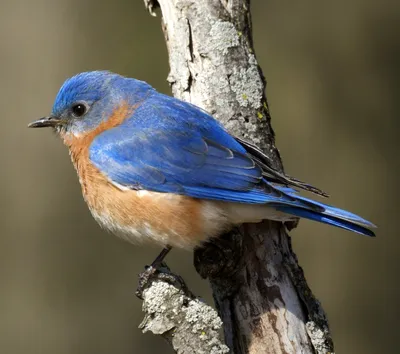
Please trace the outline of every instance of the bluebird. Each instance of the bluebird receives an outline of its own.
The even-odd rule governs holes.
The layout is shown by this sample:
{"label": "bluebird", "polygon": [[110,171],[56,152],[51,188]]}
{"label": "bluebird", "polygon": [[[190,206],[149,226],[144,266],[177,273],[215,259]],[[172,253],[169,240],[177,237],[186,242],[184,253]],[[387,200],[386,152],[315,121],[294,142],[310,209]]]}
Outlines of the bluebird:
{"label": "bluebird", "polygon": [[52,127],[68,148],[82,188],[83,196],[93,216],[102,227],[130,242],[150,240],[164,246],[162,259],[172,246],[190,249],[243,223],[258,223],[265,219],[286,222],[306,218],[369,236],[374,236],[372,223],[352,213],[299,195],[299,189],[326,196],[324,192],[310,185],[288,176],[272,167],[267,156],[255,145],[232,135],[216,120],[202,109],[181,100],[159,93],[147,83],[106,71],[94,71],[79,74],[65,81],[56,97],[51,115],[32,122],[29,128]]}

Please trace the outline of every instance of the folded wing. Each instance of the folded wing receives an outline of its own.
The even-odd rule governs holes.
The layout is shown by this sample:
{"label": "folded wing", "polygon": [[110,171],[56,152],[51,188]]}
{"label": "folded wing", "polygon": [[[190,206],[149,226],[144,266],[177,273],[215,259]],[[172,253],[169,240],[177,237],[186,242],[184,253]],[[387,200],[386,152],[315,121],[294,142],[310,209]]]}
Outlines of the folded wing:
{"label": "folded wing", "polygon": [[196,107],[170,97],[158,94],[135,111],[132,117],[119,126],[104,132],[95,138],[90,147],[90,158],[94,165],[112,182],[132,189],[181,194],[195,198],[252,204],[269,204],[279,210],[296,216],[308,218],[372,236],[372,231],[366,229],[374,225],[354,214],[299,196],[296,191],[287,186],[291,185],[323,195],[327,195],[318,189],[288,176],[272,168],[266,155],[253,145],[240,139],[235,139],[216,121],[210,116]]}

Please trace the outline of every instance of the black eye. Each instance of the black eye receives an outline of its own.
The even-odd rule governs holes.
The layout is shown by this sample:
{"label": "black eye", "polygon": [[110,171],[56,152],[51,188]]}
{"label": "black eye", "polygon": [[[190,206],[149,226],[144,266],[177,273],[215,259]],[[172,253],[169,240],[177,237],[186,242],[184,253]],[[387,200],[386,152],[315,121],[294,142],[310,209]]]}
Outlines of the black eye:
{"label": "black eye", "polygon": [[72,112],[74,116],[79,117],[83,116],[87,111],[87,108],[85,104],[81,103],[76,103],[72,108]]}

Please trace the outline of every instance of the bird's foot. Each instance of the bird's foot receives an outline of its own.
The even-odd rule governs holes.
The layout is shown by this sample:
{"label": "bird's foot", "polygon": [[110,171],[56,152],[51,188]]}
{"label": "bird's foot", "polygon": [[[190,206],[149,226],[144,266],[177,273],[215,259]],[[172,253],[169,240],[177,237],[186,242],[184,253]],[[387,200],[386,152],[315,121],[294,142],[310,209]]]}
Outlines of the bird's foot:
{"label": "bird's foot", "polygon": [[152,263],[150,266],[145,266],[145,271],[139,274],[139,279],[138,286],[136,292],[136,296],[143,300],[143,292],[146,288],[150,286],[152,282],[157,280],[166,282],[171,284],[179,288],[188,293],[188,290],[183,278],[178,275],[172,273],[168,267],[163,261],[165,257],[171,249],[171,247],[167,245],[160,253]]}
{"label": "bird's foot", "polygon": [[[143,292],[147,286],[149,286],[152,280],[156,278],[157,278],[158,268],[152,265],[151,265],[149,266],[145,266],[145,270],[139,274],[138,286],[136,292],[135,291],[136,296],[143,300]],[[160,267],[165,264],[162,263],[159,265]]]}
{"label": "bird's foot", "polygon": [[156,268],[153,264],[150,266],[146,266],[144,271],[139,274],[139,278],[138,285],[137,289],[135,293],[137,297],[143,300],[143,293],[147,288],[151,286],[152,282],[157,281],[161,281],[166,282],[182,290],[188,294],[190,293],[182,277],[178,275],[172,273],[166,263],[162,262]]}

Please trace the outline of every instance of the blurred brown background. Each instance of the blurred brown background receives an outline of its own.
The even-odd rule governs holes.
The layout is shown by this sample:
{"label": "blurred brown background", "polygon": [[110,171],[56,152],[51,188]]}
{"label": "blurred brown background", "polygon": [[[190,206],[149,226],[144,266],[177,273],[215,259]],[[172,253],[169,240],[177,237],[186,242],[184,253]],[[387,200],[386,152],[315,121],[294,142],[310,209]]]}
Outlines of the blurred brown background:
{"label": "blurred brown background", "polygon": [[[0,274],[0,354],[51,354],[168,353],[169,349],[160,338],[142,334],[137,327],[141,319],[141,303],[134,295],[137,274],[159,250],[155,248],[131,246],[101,231],[90,215],[82,199],[79,185],[65,148],[48,130],[32,131],[25,128],[28,122],[49,113],[56,93],[64,79],[82,70],[107,69],[148,81],[162,92],[170,92],[166,83],[168,64],[159,18],[152,18],[145,11],[141,0],[100,1],[96,0],[0,0],[0,101],[2,125],[0,132],[1,155]],[[330,192],[332,203],[358,213],[379,225],[378,238],[370,239],[334,228],[305,221],[292,233],[294,245],[309,282],[328,314],[338,353],[366,354],[399,352],[398,346],[400,285],[398,272],[400,251],[400,240],[396,229],[398,216],[399,124],[398,119],[400,59],[399,33],[400,3],[375,0],[302,1],[252,0],[256,54],[268,80],[267,93],[271,107],[274,127],[287,172]],[[195,292],[210,301],[209,285],[193,271],[191,253],[174,251],[168,259],[170,266],[184,277]]]}

